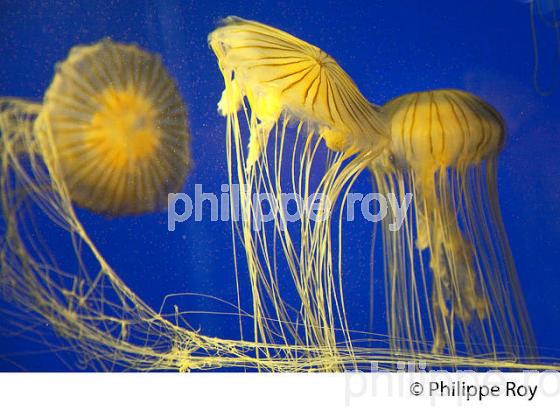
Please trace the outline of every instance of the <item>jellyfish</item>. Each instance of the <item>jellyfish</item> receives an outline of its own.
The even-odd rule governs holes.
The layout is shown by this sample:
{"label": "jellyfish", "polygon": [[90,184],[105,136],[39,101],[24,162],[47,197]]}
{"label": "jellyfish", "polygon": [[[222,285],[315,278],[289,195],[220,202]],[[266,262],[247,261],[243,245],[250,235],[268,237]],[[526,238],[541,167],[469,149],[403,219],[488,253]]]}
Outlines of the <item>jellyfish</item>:
{"label": "jellyfish", "polygon": [[[324,347],[325,354],[336,355],[337,341],[335,328],[340,326],[349,347],[340,276],[341,266],[333,261],[330,228],[331,214],[337,200],[357,176],[388,143],[388,133],[385,118],[379,107],[367,101],[350,77],[333,58],[319,48],[278,29],[256,22],[229,16],[209,37],[209,43],[218,60],[225,87],[217,108],[226,119],[226,131],[230,184],[239,184],[241,201],[240,239],[245,249],[253,291],[254,332],[256,340]],[[285,212],[273,212],[270,228],[258,225],[257,216],[263,213],[258,198],[265,195],[280,209],[286,194],[295,195],[300,218],[297,224],[291,225]],[[278,249],[283,256],[300,299],[294,307],[283,299],[278,277]],[[312,219],[306,211],[306,202],[315,202],[318,218]]]}
{"label": "jellyfish", "polygon": [[[177,326],[149,307],[123,283],[93,243],[74,210],[74,204],[107,216],[139,214],[159,209],[165,202],[168,191],[180,188],[191,165],[186,109],[176,87],[158,57],[135,46],[122,44],[107,39],[95,44],[74,47],[65,61],[57,65],[56,73],[42,104],[4,96],[0,98],[0,208],[2,215],[0,226],[0,288],[3,335],[13,332],[44,343],[55,351],[73,349],[81,358],[77,365],[92,369],[107,370],[116,367],[142,369],[170,368],[185,369],[197,367],[190,359],[192,352],[214,350],[188,329],[177,330]],[[56,331],[56,339],[46,337],[47,329]],[[58,247],[53,247],[49,238],[56,234]],[[233,350],[224,343],[218,350]]]}
{"label": "jellyfish", "polygon": [[[560,0],[521,0],[529,4],[529,8],[531,32],[531,38],[533,50],[533,84],[535,89],[539,94],[544,96],[552,94],[559,84],[560,80]],[[543,35],[546,40],[550,40],[554,46],[551,55],[553,61],[552,70],[550,74],[550,84],[544,85],[541,77],[542,73],[541,43]]]}
{"label": "jellyfish", "polygon": [[53,152],[71,198],[79,206],[108,215],[133,215],[160,209],[167,203],[167,194],[181,188],[191,165],[186,110],[174,82],[164,69],[160,58],[133,45],[123,45],[107,39],[93,45],[73,47],[66,60],[58,65],[54,78],[45,95],[41,110],[35,122],[35,133],[41,141],[52,138]]}
{"label": "jellyfish", "polygon": [[392,231],[384,221],[384,263],[386,282],[388,327],[393,351],[439,354],[492,357],[496,359],[502,354],[515,359],[535,357],[534,342],[529,318],[523,299],[500,210],[496,180],[497,158],[504,144],[505,126],[500,114],[490,105],[476,96],[463,91],[449,89],[412,93],[395,98],[384,105],[391,122],[391,145],[385,154],[374,160],[371,167],[378,189],[403,197],[408,192],[413,194],[413,211],[406,214],[406,222],[400,230]]}

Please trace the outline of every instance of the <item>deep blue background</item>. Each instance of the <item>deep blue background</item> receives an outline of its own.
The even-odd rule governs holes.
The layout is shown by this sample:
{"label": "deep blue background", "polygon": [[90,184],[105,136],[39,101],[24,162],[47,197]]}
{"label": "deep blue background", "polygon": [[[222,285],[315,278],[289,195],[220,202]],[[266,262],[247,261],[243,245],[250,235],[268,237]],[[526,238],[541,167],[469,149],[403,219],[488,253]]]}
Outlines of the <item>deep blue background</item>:
{"label": "deep blue background", "polygon": [[[316,45],[331,54],[353,78],[367,98],[380,104],[402,93],[444,87],[462,88],[477,94],[498,108],[508,122],[509,138],[501,157],[498,182],[504,219],[539,346],[560,349],[560,251],[560,197],[557,185],[560,181],[560,90],[548,97],[541,97],[532,85],[533,53],[528,5],[515,0],[409,0],[364,1],[360,2],[320,1],[243,2],[173,1],[71,2],[0,0],[0,95],[21,97],[40,101],[53,76],[54,63],[64,59],[69,49],[76,44],[94,42],[107,36],[122,42],[132,42],[163,55],[165,65],[176,80],[189,110],[195,168],[187,180],[184,191],[193,194],[195,183],[202,183],[205,192],[220,192],[220,184],[227,183],[224,122],[215,109],[224,85],[206,38],[224,16],[235,15],[281,28]],[[189,222],[178,225],[176,232],[166,231],[166,213],[109,221],[81,210],[79,214],[98,247],[127,284],[150,305],[158,309],[165,295],[181,291],[208,294],[236,302],[230,228],[228,222]],[[359,221],[346,231],[346,243],[363,244],[345,250],[351,257],[345,259],[345,287],[354,326],[367,326],[368,296],[364,292],[368,280],[371,225]],[[65,369],[53,355],[11,356],[30,347],[19,340],[0,338],[0,356],[12,358],[28,370]],[[193,318],[193,324],[205,334],[236,338],[237,330],[219,317]],[[552,33],[540,29],[543,80],[549,81],[553,70],[554,39]],[[181,298],[172,302],[187,310],[207,307],[202,298]],[[372,190],[366,174],[358,180],[355,190],[362,192]],[[17,369],[11,364],[0,360],[0,369]]]}

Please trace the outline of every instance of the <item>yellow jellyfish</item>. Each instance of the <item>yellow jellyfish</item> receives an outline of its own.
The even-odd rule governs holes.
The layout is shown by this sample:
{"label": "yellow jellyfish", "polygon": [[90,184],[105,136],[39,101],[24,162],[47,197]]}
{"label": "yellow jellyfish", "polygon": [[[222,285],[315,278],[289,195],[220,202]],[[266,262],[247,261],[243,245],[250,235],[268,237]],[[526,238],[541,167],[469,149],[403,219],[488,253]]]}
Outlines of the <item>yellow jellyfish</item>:
{"label": "yellow jellyfish", "polygon": [[180,190],[191,164],[186,110],[174,82],[164,69],[160,58],[133,45],[123,45],[107,39],[95,44],[74,47],[66,60],[58,65],[54,78],[47,92],[35,125],[35,131],[40,140],[51,138],[56,159],[70,195],[77,204],[97,212],[112,215],[140,214],[162,208],[167,203],[167,193]]}
{"label": "yellow jellyfish", "polygon": [[[189,135],[185,107],[174,83],[162,65],[160,58],[137,47],[104,40],[94,45],[73,47],[67,59],[59,65],[42,104],[11,98],[0,98],[0,206],[2,217],[0,232],[0,296],[11,308],[2,307],[2,335],[14,331],[33,340],[44,340],[54,350],[74,350],[79,356],[81,365],[94,369],[130,368],[141,369],[175,368],[181,370],[212,366],[203,352],[215,351],[212,357],[235,355],[236,349],[225,342],[214,346],[188,329],[182,329],[148,306],[123,283],[94,245],[74,211],[72,202],[100,213],[112,215],[136,214],[157,209],[164,203],[168,191],[180,188],[190,166]],[[53,329],[58,339],[46,337],[47,329]],[[53,234],[57,236],[56,248],[49,239]],[[202,352],[197,359],[190,359],[197,352]]]}
{"label": "yellow jellyfish", "polygon": [[385,156],[375,160],[371,168],[381,192],[393,193],[402,199],[408,193],[413,193],[413,211],[408,212],[401,230],[393,230],[384,222],[384,253],[389,333],[394,351],[471,356],[482,355],[496,359],[501,354],[519,358],[533,357],[535,353],[532,333],[500,212],[496,182],[497,157],[504,144],[505,126],[500,114],[487,103],[472,94],[456,90],[438,90],[407,94],[394,99],[384,105],[391,122],[391,145]]}
{"label": "yellow jellyfish", "polygon": [[[388,136],[385,120],[378,107],[367,101],[350,78],[331,56],[320,49],[283,31],[252,21],[229,16],[209,37],[209,43],[217,58],[226,88],[218,105],[220,113],[227,117],[227,133],[230,182],[240,186],[242,219],[241,240],[246,250],[253,290],[256,340],[292,342],[325,347],[326,354],[336,352],[335,326],[347,333],[341,287],[335,273],[341,266],[334,266],[331,255],[330,214],[338,196],[345,188],[387,144]],[[305,214],[305,205],[297,204],[301,218],[294,229],[281,211],[274,213],[270,226],[256,226],[255,215],[262,211],[254,195],[267,195],[281,208],[284,194],[293,194],[304,201],[310,197],[316,201],[319,216],[315,221]],[[277,248],[281,249],[300,299],[299,306],[286,306],[277,279]],[[314,184],[309,180],[318,172],[311,167],[315,162],[315,167],[326,166],[323,177]],[[298,328],[304,328],[304,341]],[[242,148],[248,142],[248,153]],[[312,195],[318,192],[322,194],[321,198]]]}

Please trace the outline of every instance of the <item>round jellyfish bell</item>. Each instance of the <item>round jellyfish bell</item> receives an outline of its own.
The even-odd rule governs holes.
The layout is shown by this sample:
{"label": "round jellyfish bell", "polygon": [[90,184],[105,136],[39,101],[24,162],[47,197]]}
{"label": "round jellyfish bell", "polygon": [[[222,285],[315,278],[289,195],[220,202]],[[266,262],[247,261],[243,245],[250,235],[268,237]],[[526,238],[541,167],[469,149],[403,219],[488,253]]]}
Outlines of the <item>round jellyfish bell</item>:
{"label": "round jellyfish bell", "polygon": [[251,136],[248,161],[251,166],[266,143],[270,129],[276,124],[282,112],[289,112],[302,121],[306,121],[316,127],[318,134],[324,138],[328,147],[335,151],[371,149],[387,142],[386,125],[377,107],[366,100],[350,77],[331,56],[319,48],[285,32],[257,22],[244,20],[236,17],[230,17],[223,20],[222,25],[209,35],[209,43],[217,57],[225,82],[225,89],[218,108],[223,115],[229,115],[240,110],[244,96],[259,122],[259,132]]}
{"label": "round jellyfish bell", "polygon": [[52,142],[57,163],[72,200],[78,205],[96,212],[113,216],[139,214],[161,209],[167,203],[167,195],[180,189],[191,166],[187,113],[174,81],[165,70],[159,57],[132,45],[119,44],[106,39],[92,45],[74,47],[66,60],[58,64],[54,78],[46,93],[41,111],[35,123],[36,134]]}

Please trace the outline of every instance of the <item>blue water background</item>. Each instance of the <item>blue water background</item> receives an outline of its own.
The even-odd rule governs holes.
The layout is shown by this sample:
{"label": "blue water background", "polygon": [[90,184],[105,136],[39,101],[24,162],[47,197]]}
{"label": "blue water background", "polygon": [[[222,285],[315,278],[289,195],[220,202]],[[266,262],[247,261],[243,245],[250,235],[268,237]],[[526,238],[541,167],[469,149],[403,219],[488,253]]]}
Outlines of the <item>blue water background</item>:
{"label": "blue water background", "polygon": [[[528,4],[511,0],[427,1],[398,0],[351,2],[329,1],[234,2],[188,1],[57,2],[0,0],[0,94],[40,101],[51,80],[55,63],[64,59],[72,45],[95,42],[106,36],[122,42],[135,42],[143,48],[160,53],[188,106],[195,168],[186,181],[184,192],[193,195],[195,183],[202,183],[205,192],[220,192],[221,185],[227,182],[224,121],[215,108],[224,84],[206,38],[224,16],[235,15],[281,28],[316,45],[331,54],[351,76],[368,99],[379,104],[406,92],[448,87],[464,89],[485,98],[501,112],[508,124],[508,139],[500,160],[498,179],[502,212],[539,346],[560,350],[560,251],[560,197],[558,187],[560,180],[560,90],[545,98],[535,91],[532,81],[533,57]],[[230,227],[229,222],[191,221],[178,225],[176,232],[167,232],[167,214],[161,213],[135,218],[108,220],[84,211],[78,213],[99,249],[132,290],[157,310],[166,294],[190,292],[216,296],[235,303],[236,298]],[[369,264],[371,224],[360,220],[346,230],[345,265],[345,293],[354,325],[367,329]],[[0,355],[18,363],[0,360],[0,370],[66,370],[55,354],[20,354],[38,347],[17,339],[0,337]],[[239,336],[235,321],[194,315],[192,325],[204,334],[235,338]],[[547,82],[552,76],[554,41],[551,32],[541,30],[542,77]],[[190,297],[171,301],[185,311],[217,307],[202,298]],[[368,175],[359,177],[354,191],[368,192],[372,189]],[[51,246],[58,246],[54,237]]]}

